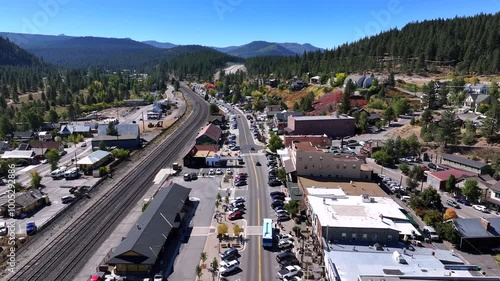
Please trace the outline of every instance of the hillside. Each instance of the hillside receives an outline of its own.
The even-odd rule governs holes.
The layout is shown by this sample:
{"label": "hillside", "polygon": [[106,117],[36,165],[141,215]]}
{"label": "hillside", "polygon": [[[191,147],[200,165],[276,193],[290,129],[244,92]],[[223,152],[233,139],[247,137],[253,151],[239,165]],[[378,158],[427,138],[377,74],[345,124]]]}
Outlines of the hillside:
{"label": "hillside", "polygon": [[376,71],[384,71],[388,70],[426,74],[446,69],[453,69],[460,73],[471,73],[488,74],[500,72],[500,12],[493,15],[482,14],[472,17],[458,17],[451,19],[438,19],[412,23],[408,24],[401,29],[393,29],[368,38],[364,38],[351,44],[344,44],[334,49],[321,52],[309,52],[298,60],[294,58],[281,57],[248,59],[246,65],[250,74],[264,74],[274,73],[286,77],[303,74],[293,72],[297,69],[301,69],[306,72],[313,73],[352,72],[369,70]]}
{"label": "hillside", "polygon": [[7,39],[0,37],[0,66],[7,66],[5,65],[14,66],[29,66],[42,64],[40,60],[28,52]]}
{"label": "hillside", "polygon": [[159,42],[152,40],[148,40],[150,41],[145,41],[141,42],[152,46],[153,46],[157,48],[165,49],[169,49],[177,46],[179,46],[172,43],[166,42]]}

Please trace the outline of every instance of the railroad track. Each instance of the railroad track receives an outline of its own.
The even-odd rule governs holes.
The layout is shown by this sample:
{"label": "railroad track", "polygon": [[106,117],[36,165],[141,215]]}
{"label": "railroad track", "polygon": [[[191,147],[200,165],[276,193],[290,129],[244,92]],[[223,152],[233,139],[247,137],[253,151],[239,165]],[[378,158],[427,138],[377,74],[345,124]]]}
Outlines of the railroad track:
{"label": "railroad track", "polygon": [[173,162],[189,140],[198,133],[199,129],[205,122],[208,112],[208,108],[205,101],[199,96],[186,87],[181,87],[192,100],[192,112],[183,125],[187,129],[177,130],[139,162],[133,172],[125,176],[96,201],[88,211],[80,216],[70,225],[57,235],[49,238],[51,240],[48,246],[38,251],[31,260],[21,267],[16,269],[16,273],[10,276],[8,280],[72,280],[88,257],[101,245],[130,208],[134,206],[151,185],[156,174],[160,169]]}

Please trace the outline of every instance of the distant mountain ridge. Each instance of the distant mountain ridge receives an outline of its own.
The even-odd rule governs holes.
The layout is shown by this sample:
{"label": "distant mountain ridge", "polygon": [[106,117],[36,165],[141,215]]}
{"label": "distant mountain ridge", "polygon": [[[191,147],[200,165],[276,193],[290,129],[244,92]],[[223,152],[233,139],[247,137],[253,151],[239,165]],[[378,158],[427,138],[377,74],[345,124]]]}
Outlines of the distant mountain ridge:
{"label": "distant mountain ridge", "polygon": [[34,56],[11,41],[0,36],[0,66],[8,65],[13,66],[26,66],[41,65],[42,63],[40,59]]}
{"label": "distant mountain ridge", "polygon": [[143,41],[141,42],[158,48],[167,49],[173,48],[178,46],[180,46],[175,44],[167,42],[160,42],[154,40],[150,40],[146,41]]}

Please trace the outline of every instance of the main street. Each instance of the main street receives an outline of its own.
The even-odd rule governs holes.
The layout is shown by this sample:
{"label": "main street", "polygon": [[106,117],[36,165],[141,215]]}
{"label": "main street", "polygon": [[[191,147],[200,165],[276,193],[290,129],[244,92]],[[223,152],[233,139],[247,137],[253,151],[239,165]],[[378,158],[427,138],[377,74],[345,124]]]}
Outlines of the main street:
{"label": "main street", "polygon": [[[239,142],[242,156],[246,162],[244,166],[248,175],[248,190],[236,190],[235,196],[241,196],[246,198],[246,205],[247,211],[245,218],[249,226],[261,226],[263,218],[276,218],[270,207],[269,191],[279,190],[279,187],[269,187],[267,183],[267,161],[265,155],[262,151],[264,148],[260,145],[256,143],[251,133],[248,122],[244,113],[238,110],[234,110],[234,114],[238,116]],[[246,248],[241,254],[240,267],[243,271],[236,276],[227,278],[230,280],[251,280],[262,281],[274,279],[277,271],[277,264],[275,261],[275,254],[262,248],[261,242],[262,236],[247,236]],[[262,166],[256,166],[257,161],[261,162]],[[231,105],[224,104],[225,107],[231,108]],[[251,151],[252,146],[255,150]]]}

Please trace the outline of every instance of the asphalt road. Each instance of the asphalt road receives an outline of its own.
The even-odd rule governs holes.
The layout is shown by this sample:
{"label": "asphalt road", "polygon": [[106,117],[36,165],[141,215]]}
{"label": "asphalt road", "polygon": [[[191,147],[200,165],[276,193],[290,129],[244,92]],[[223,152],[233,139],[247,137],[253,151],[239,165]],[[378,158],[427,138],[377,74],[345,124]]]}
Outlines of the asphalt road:
{"label": "asphalt road", "polygon": [[[267,161],[265,155],[261,150],[264,148],[255,143],[247,120],[244,114],[240,110],[232,110],[234,114],[241,116],[237,119],[239,134],[238,139],[241,150],[241,154],[245,161],[244,169],[241,169],[248,173],[248,189],[238,190],[235,191],[235,196],[241,196],[246,198],[246,210],[245,218],[249,226],[261,226],[263,218],[271,218],[276,219],[274,213],[270,207],[269,191],[279,190],[279,187],[269,187],[267,183]],[[275,279],[278,265],[275,260],[275,253],[263,249],[261,245],[261,236],[248,236],[248,240],[246,248],[241,254],[240,263],[241,272],[227,278],[230,280],[248,280],[263,281]],[[255,165],[258,160],[263,166]],[[253,146],[256,151],[250,151]],[[225,107],[232,107],[225,103]]]}

